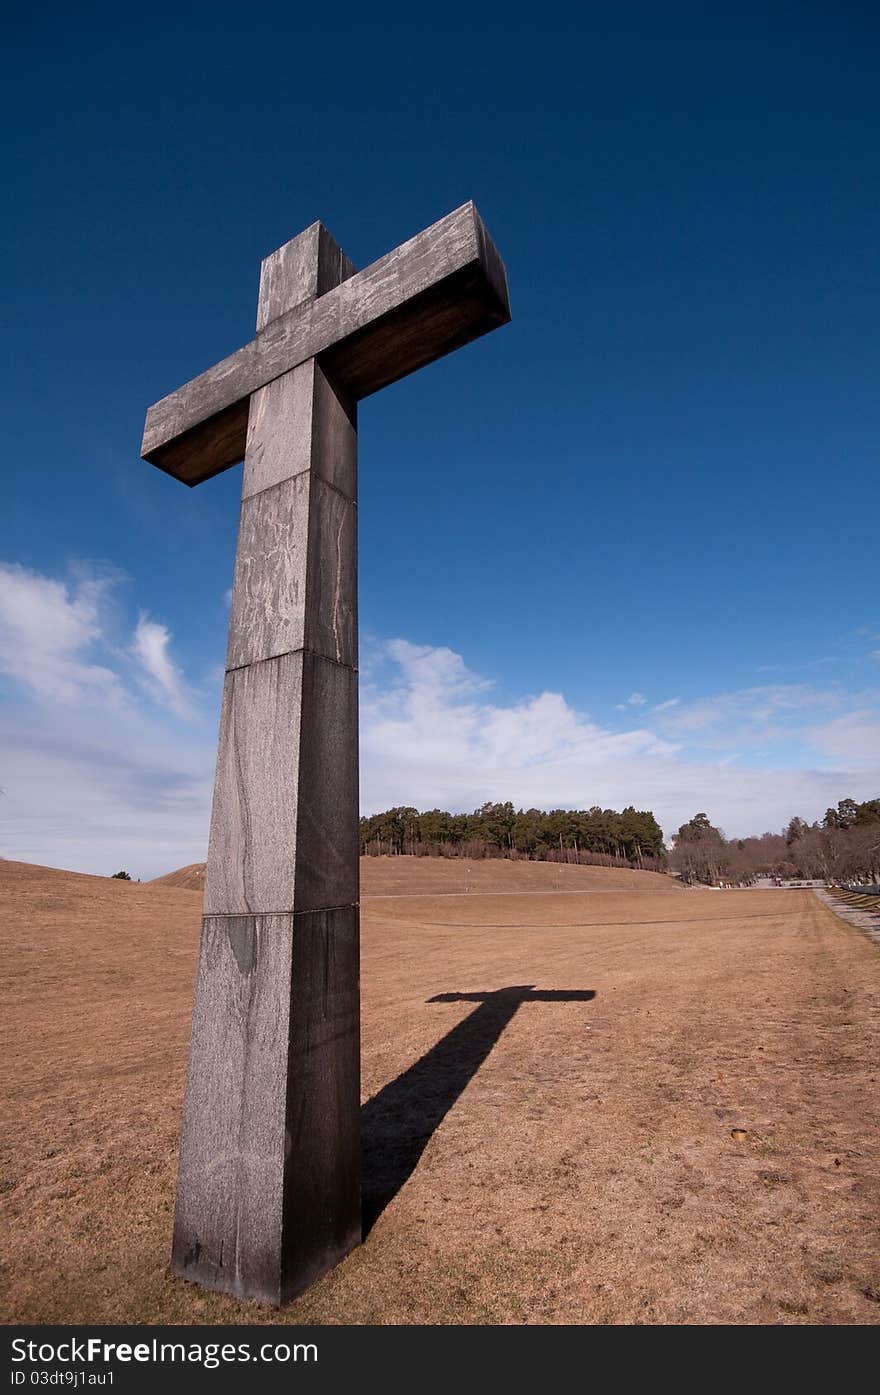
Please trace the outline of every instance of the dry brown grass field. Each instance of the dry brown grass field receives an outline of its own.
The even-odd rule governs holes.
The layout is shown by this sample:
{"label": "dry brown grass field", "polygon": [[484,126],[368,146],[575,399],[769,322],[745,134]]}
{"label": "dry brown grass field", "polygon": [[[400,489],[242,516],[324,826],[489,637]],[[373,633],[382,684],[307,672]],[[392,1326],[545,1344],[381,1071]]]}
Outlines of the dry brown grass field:
{"label": "dry brown grass field", "polygon": [[204,1292],[168,1276],[177,1143],[201,903],[200,891],[167,879],[140,886],[10,862],[0,864],[4,1030],[0,1319],[7,1323],[864,1323],[880,1322],[880,953],[805,891],[700,892],[649,874],[537,864],[443,862],[402,858],[363,863],[363,1096],[365,1243],[331,1274],[280,1313]]}

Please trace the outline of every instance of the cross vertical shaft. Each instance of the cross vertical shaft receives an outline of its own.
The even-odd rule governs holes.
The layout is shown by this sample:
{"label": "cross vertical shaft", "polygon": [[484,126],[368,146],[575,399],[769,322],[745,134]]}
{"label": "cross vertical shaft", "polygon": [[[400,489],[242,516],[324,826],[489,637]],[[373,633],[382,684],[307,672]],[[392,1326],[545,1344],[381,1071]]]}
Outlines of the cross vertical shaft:
{"label": "cross vertical shaft", "polygon": [[[173,1272],[212,1288],[276,1303],[294,1295],[332,1266],[360,1240],[357,696],[357,403],[312,357],[256,390],[250,399],[240,520],[182,1139],[172,1262]],[[263,262],[257,329],[335,288],[355,271],[320,223],[314,225]]]}

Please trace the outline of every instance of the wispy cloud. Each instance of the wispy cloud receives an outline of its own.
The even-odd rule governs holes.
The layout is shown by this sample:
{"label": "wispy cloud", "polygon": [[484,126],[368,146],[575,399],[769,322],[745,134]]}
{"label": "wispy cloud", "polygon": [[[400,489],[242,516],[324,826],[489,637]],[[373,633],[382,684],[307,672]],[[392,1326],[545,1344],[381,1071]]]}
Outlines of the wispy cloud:
{"label": "wispy cloud", "polygon": [[170,656],[171,635],[166,626],[151,620],[143,612],[138,621],[131,648],[132,653],[150,682],[150,688],[159,701],[163,702],[181,717],[189,719],[194,715],[193,703],[181,671],[173,662]]}
{"label": "wispy cloud", "polygon": [[757,743],[762,745],[806,731],[819,714],[840,711],[857,706],[864,695],[853,694],[838,685],[821,688],[805,684],[774,684],[720,693],[666,710],[656,709],[659,728],[671,737],[713,747]]}
{"label": "wispy cloud", "polygon": [[784,664],[778,663],[759,665],[757,669],[757,673],[797,673],[842,662],[839,657],[825,656],[816,659],[796,664]]}
{"label": "wispy cloud", "polygon": [[[185,678],[169,657],[171,638],[167,628],[142,617],[133,636],[120,643],[116,598],[123,577],[79,568],[61,580],[15,565],[0,564],[0,781],[6,793],[0,807],[0,856],[108,874],[124,865],[133,875],[150,876],[204,856],[214,759],[214,725],[182,727],[178,718],[197,714]],[[141,671],[167,711],[145,704],[135,674]]]}
{"label": "wispy cloud", "polygon": [[874,707],[850,711],[826,723],[813,726],[809,731],[809,738],[819,751],[835,760],[868,761],[875,759],[880,751],[880,709]]}
{"label": "wispy cloud", "polygon": [[116,674],[107,665],[94,662],[95,654],[103,644],[103,614],[114,579],[79,572],[66,581],[50,578],[16,564],[0,564],[0,671],[29,689],[36,696],[65,706],[100,696],[104,701],[122,698],[122,687]]}
{"label": "wispy cloud", "polygon": [[679,705],[681,699],[677,698],[671,698],[652,707],[651,710],[654,713],[661,713],[669,710]]}
{"label": "wispy cloud", "polygon": [[639,692],[633,692],[624,703],[616,704],[616,710],[624,711],[629,707],[640,707],[646,705],[647,701],[646,697]]}

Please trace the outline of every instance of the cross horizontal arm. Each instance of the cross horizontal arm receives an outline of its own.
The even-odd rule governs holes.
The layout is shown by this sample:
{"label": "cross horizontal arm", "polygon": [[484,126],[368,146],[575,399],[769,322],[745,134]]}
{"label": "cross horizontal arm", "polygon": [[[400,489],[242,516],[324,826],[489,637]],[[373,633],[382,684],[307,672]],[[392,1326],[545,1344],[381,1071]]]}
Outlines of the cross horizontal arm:
{"label": "cross horizontal arm", "polygon": [[192,487],[244,458],[249,395],[309,358],[318,357],[325,372],[354,399],[362,398],[510,320],[505,269],[473,203],[467,203],[334,289],[269,321],[254,340],[148,410],[141,452],[144,458]]}

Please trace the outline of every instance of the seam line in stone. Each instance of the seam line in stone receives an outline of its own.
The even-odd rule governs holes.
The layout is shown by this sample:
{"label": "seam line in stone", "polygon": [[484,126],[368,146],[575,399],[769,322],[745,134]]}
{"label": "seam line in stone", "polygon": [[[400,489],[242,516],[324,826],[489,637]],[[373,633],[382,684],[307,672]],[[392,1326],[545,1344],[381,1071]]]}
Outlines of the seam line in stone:
{"label": "seam line in stone", "polygon": [[257,911],[250,910],[225,912],[215,911],[203,911],[203,919],[230,918],[253,918],[269,916],[278,916],[297,917],[305,915],[323,914],[338,910],[359,908],[361,901],[354,901],[323,907],[295,911],[290,909]]}
{"label": "seam line in stone", "polygon": [[279,488],[286,484],[307,474],[312,474],[331,491],[336,493],[345,501],[357,509],[358,505],[357,498],[350,496],[329,480],[315,466],[311,465],[284,478],[246,495],[242,493],[242,507],[250,500],[259,497],[263,494]]}
{"label": "seam line in stone", "polygon": [[322,659],[335,666],[347,669],[354,674],[358,674],[358,668],[354,665],[327,655],[308,646],[301,646],[295,649],[270,655],[260,659],[254,659],[245,663],[226,668],[225,673],[229,674],[289,656],[300,654],[309,654],[314,657]]}

